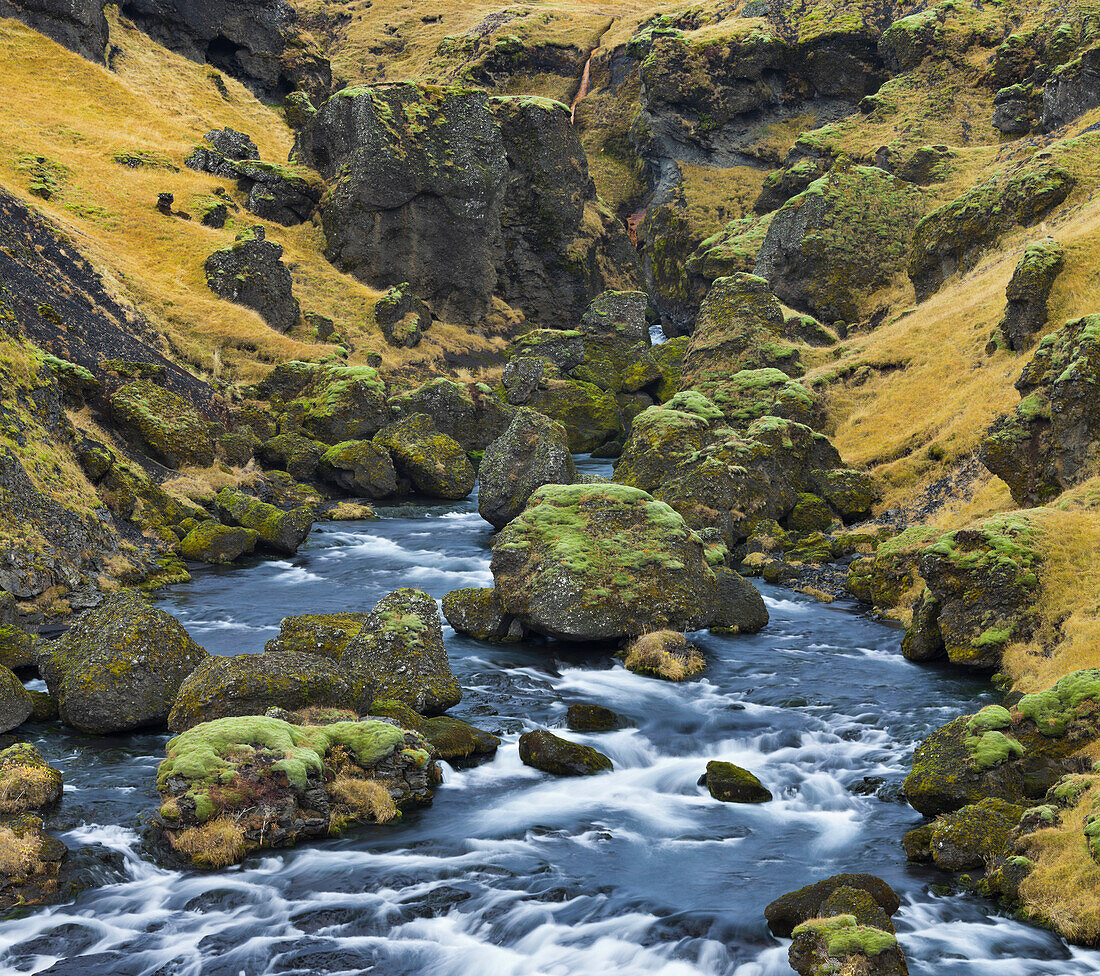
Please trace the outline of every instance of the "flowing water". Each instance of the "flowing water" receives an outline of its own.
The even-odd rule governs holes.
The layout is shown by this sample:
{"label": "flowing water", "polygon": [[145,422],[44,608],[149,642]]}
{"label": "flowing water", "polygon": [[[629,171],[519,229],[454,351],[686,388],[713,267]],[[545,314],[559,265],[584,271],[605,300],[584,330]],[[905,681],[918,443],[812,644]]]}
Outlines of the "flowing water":
{"label": "flowing water", "polygon": [[[534,642],[506,647],[483,645],[445,631],[450,659],[466,693],[455,714],[503,736],[496,759],[475,768],[446,771],[433,805],[392,826],[365,828],[336,840],[251,858],[237,868],[213,874],[170,872],[143,856],[139,818],[155,806],[154,775],[166,736],[91,739],[33,726],[31,737],[67,778],[59,834],[72,847],[96,843],[117,853],[114,882],[58,906],[0,925],[0,974],[43,973],[89,976],[210,976],[371,973],[380,976],[666,976],[787,974],[786,945],[768,935],[761,909],[776,895],[839,871],[869,871],[888,879],[904,900],[895,921],[913,973],[923,976],[1075,976],[1100,972],[1100,955],[1067,947],[1049,934],[1000,916],[980,900],[939,890],[943,876],[905,863],[899,837],[919,818],[897,795],[913,747],[930,730],[989,699],[982,684],[950,672],[912,665],[899,656],[899,632],[840,603],[827,605],[765,585],[772,624],[757,636],[697,636],[711,663],[704,680],[675,685],[631,675],[603,651]],[[470,502],[382,509],[379,521],[322,525],[296,557],[230,570],[199,568],[193,583],[165,592],[160,602],[214,653],[259,652],[287,614],[370,608],[384,593],[401,586],[419,587],[439,597],[454,587],[489,584],[489,529]],[[581,780],[554,779],[519,763],[517,735],[538,725],[593,745],[614,759],[615,772]],[[708,759],[728,759],[756,772],[776,798],[754,807],[716,802],[696,783]],[[604,735],[578,735],[561,729],[567,704],[599,701],[624,715],[630,726]]]}

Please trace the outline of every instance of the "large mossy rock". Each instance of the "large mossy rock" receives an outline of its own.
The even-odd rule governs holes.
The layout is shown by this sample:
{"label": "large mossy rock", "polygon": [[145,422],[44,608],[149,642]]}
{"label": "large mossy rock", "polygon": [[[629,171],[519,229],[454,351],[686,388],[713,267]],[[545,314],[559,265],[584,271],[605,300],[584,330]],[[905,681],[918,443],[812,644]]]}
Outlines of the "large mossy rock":
{"label": "large mossy rock", "polygon": [[181,683],[208,657],[206,651],[195,643],[177,620],[133,594],[125,592],[108,597],[100,606],[80,616],[69,631],[41,652],[39,669],[58,705],[61,721],[79,731],[94,734],[107,734],[149,727],[164,727]]}
{"label": "large mossy rock", "polygon": [[396,817],[401,809],[430,803],[439,774],[423,737],[384,721],[340,722],[322,725],[297,725],[275,718],[255,715],[220,719],[198,725],[169,740],[156,780],[162,802],[153,820],[153,830],[168,851],[182,862],[198,868],[221,868],[239,861],[256,849],[288,847],[304,840],[326,838],[353,824],[386,822]]}
{"label": "large mossy rock", "polygon": [[207,467],[214,462],[214,446],[210,424],[201,417],[190,402],[153,381],[138,379],[125,384],[109,398],[111,417],[125,434],[153,459],[174,469],[188,466]]}
{"label": "large mossy rock", "polygon": [[466,451],[483,451],[506,430],[515,414],[514,408],[494,396],[489,388],[481,384],[464,384],[442,377],[438,377],[408,392],[390,398],[389,405],[396,419],[422,413],[429,417],[435,430],[453,439]]}
{"label": "large mossy rock", "polygon": [[216,497],[217,512],[223,522],[255,531],[260,545],[280,553],[294,554],[309,535],[313,523],[313,512],[311,508],[305,507],[284,511],[235,489],[227,488],[221,490]]}
{"label": "large mossy rock", "polygon": [[169,729],[179,733],[201,723],[234,716],[263,715],[272,707],[294,711],[312,706],[356,711],[359,700],[350,683],[328,657],[300,652],[267,652],[232,656],[211,655],[190,674],[180,687],[168,719]]}
{"label": "large mossy rock", "polygon": [[538,97],[490,97],[486,92],[466,87],[405,84],[343,90],[323,105],[297,135],[295,157],[319,170],[331,186],[320,207],[329,259],[380,289],[405,280],[445,319],[475,322],[489,312],[494,294],[523,309],[530,321],[566,328],[576,322],[590,298],[609,287],[631,286],[636,277],[635,256],[620,222],[599,206],[588,174],[586,157],[566,106]]}
{"label": "large mossy rock", "polygon": [[0,665],[0,733],[9,731],[16,728],[32,716],[33,709],[32,699],[17,676],[7,668]]}
{"label": "large mossy rock", "polygon": [[443,614],[449,625],[457,632],[481,641],[496,643],[509,643],[523,640],[525,630],[516,619],[504,611],[494,588],[469,587],[452,591],[445,595],[442,601]]}
{"label": "large mossy rock", "polygon": [[[795,509],[801,494],[817,492],[818,486],[834,472],[845,470],[838,454],[826,437],[797,422],[772,416],[760,417],[741,430],[731,428],[722,411],[711,401],[695,391],[685,391],[661,406],[653,406],[636,417],[614,473],[617,481],[646,490],[678,511],[694,530],[716,529],[731,549],[746,539],[752,525],[761,519],[783,520]],[[842,508],[836,514],[849,519],[856,515],[840,494],[836,497]],[[874,494],[868,480],[868,493]]]}
{"label": "large mossy rock", "polygon": [[924,209],[920,189],[875,167],[854,166],[838,159],[828,174],[785,203],[773,217],[756,262],[756,273],[767,280],[775,294],[787,303],[830,321],[852,322],[860,317],[867,295],[904,270],[910,242]]}
{"label": "large mossy rock", "polygon": [[436,715],[458,703],[463,694],[451,670],[442,636],[442,628],[436,603],[427,593],[405,587],[383,597],[367,617],[361,630],[342,650],[339,663],[359,693],[359,710],[364,712],[375,698],[397,701],[425,716]]}
{"label": "large mossy rock", "polygon": [[704,779],[711,796],[723,802],[746,803],[760,803],[769,801],[773,798],[771,793],[754,774],[732,763],[715,760],[708,762]]}
{"label": "large mossy rock", "polygon": [[591,383],[573,380],[547,379],[541,383],[523,400],[523,404],[557,421],[567,432],[570,450],[574,453],[589,453],[603,444],[620,436],[623,430],[622,416],[615,395]]}
{"label": "large mossy rock", "polygon": [[577,478],[576,468],[569,448],[568,436],[561,424],[529,408],[520,408],[501,436],[492,442],[485,451],[478,473],[479,479],[478,509],[481,516],[497,528],[501,528],[521,513],[535,490],[547,484],[572,484]]}
{"label": "large mossy rock", "polygon": [[975,803],[939,817],[930,827],[919,827],[905,836],[905,847],[910,860],[931,860],[942,870],[955,871],[984,867],[992,859],[1003,856],[1009,845],[1009,835],[1024,815],[1025,807],[998,798],[988,797]]}
{"label": "large mossy rock", "polygon": [[661,371],[651,352],[651,343],[646,316],[648,296],[642,291],[608,291],[596,297],[585,311],[579,326],[584,346],[584,360],[569,370],[569,375],[573,378],[616,393],[622,390],[633,392],[660,381]]}
{"label": "large mossy rock", "polygon": [[903,784],[906,797],[917,811],[929,816],[948,813],[989,797],[1025,807],[1040,799],[1073,765],[1072,754],[1100,735],[1096,713],[1100,697],[1100,670],[1087,670],[1070,674],[1045,691],[1023,697],[1011,711],[1001,706],[988,706],[974,715],[960,717],[929,736],[916,750],[912,770]]}
{"label": "large mossy rock", "polygon": [[521,735],[519,741],[519,752],[521,760],[525,765],[559,776],[589,776],[612,770],[614,766],[609,758],[591,747],[569,741],[542,729],[538,729]]}
{"label": "large mossy rock", "polygon": [[911,647],[921,649],[916,656],[923,659],[944,655],[954,664],[983,669],[999,668],[1002,654],[1009,642],[1028,639],[1038,618],[1037,608],[1039,555],[1034,541],[1038,530],[1025,513],[992,517],[976,525],[943,535],[920,551],[919,572],[927,585],[927,596],[921,603],[905,640]]}
{"label": "large mossy rock", "polygon": [[308,614],[286,617],[281,621],[279,634],[265,644],[265,653],[296,653],[322,656],[338,661],[348,643],[356,637],[364,627],[368,617],[367,613],[346,612],[326,614]]}
{"label": "large mossy rock", "polygon": [[973,267],[984,250],[1005,233],[1016,227],[1032,226],[1063,202],[1075,186],[1076,180],[1068,171],[1047,159],[1014,164],[964,192],[959,198],[929,213],[917,226],[909,259],[908,272],[921,301],[933,294],[951,274]]}
{"label": "large mossy rock", "polygon": [[204,264],[207,283],[213,292],[221,297],[254,310],[276,331],[285,333],[298,321],[300,314],[299,303],[293,295],[293,284],[289,270],[282,260],[283,246],[265,240],[265,233],[262,224],[240,232],[232,244],[211,254]]}
{"label": "large mossy rock", "polygon": [[41,811],[53,806],[62,798],[63,778],[61,772],[46,763],[33,745],[21,741],[0,751],[0,814],[7,815]]}
{"label": "large mossy rock", "polygon": [[327,445],[302,434],[286,432],[272,437],[260,444],[257,454],[267,468],[286,472],[295,479],[301,481],[313,481],[317,477],[318,469],[327,449]]}
{"label": "large mossy rock", "polygon": [[726,552],[723,546],[707,546],[674,510],[643,491],[625,485],[544,486],[533,494],[525,511],[501,530],[493,542],[492,570],[500,605],[527,629],[563,640],[608,640],[664,628],[685,631],[715,626],[757,630],[768,621],[761,597],[752,586],[725,567]]}
{"label": "large mossy rock", "polygon": [[1012,350],[1020,351],[1024,350],[1044,328],[1048,318],[1048,300],[1055,281],[1062,272],[1065,263],[1063,247],[1056,241],[1049,238],[1028,245],[1021,256],[1006,290],[1006,311],[999,328]]}
{"label": "large mossy rock", "polygon": [[390,700],[379,699],[373,702],[369,710],[372,716],[386,717],[402,728],[414,731],[423,736],[431,745],[433,757],[444,760],[455,766],[470,765],[484,758],[495,754],[500,745],[500,740],[497,736],[448,715],[424,718],[406,705]]}
{"label": "large mossy rock", "polygon": [[387,451],[391,456],[398,471],[411,482],[416,490],[430,496],[448,499],[461,499],[467,497],[473,489],[476,475],[468,455],[457,441],[435,429],[429,416],[425,414],[413,414],[383,428],[374,438],[375,445]]}
{"label": "large mossy rock", "polygon": [[793,970],[801,976],[818,976],[829,973],[865,973],[869,976],[908,976],[908,970],[903,953],[894,934],[873,926],[863,925],[851,914],[841,914],[805,921],[793,931],[793,943],[788,952],[788,960]]}
{"label": "large mossy rock", "polygon": [[32,814],[23,814],[7,820],[4,825],[12,833],[6,846],[11,852],[0,869],[0,912],[8,914],[15,910],[21,911],[73,898],[84,885],[74,876],[67,847],[62,841],[46,833],[43,820]]}
{"label": "large mossy rock", "polygon": [[1045,337],[1015,385],[1022,398],[1014,413],[994,423],[982,442],[979,455],[984,466],[1007,483],[1018,505],[1045,504],[1067,489],[1096,474],[1100,468],[1100,315],[1091,315],[1068,322],[1062,329]]}
{"label": "large mossy rock", "polygon": [[397,477],[391,456],[387,450],[370,440],[346,441],[333,446],[322,456],[318,469],[322,479],[353,495],[376,499],[393,495],[397,489]]}
{"label": "large mossy rock", "polygon": [[192,528],[180,542],[179,553],[181,557],[187,560],[204,562],[214,564],[229,564],[243,556],[253,552],[259,537],[257,532],[252,529],[226,526],[214,520],[207,520]]}
{"label": "large mossy rock", "polygon": [[300,425],[306,434],[327,444],[370,438],[388,422],[390,417],[386,399],[386,387],[376,370],[369,366],[324,365],[315,367],[309,380],[295,399],[285,403],[286,413]]}
{"label": "large mossy rock", "polygon": [[796,890],[777,898],[767,906],[764,913],[771,931],[780,938],[789,938],[796,927],[809,920],[822,917],[824,907],[829,898],[842,888],[849,888],[867,892],[887,916],[893,916],[900,909],[900,899],[887,883],[876,876],[868,874],[839,874]]}

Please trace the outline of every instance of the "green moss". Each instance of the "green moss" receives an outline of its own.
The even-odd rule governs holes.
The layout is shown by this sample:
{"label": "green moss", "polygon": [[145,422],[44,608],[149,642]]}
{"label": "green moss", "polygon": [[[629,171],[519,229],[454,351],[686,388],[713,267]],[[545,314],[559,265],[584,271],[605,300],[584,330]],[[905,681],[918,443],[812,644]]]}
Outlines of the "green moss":
{"label": "green moss", "polygon": [[1007,728],[1012,724],[1011,715],[1007,709],[999,705],[989,705],[982,709],[967,721],[967,730],[973,735],[992,730],[999,730]]}
{"label": "green moss", "polygon": [[828,955],[835,957],[851,955],[860,955],[872,957],[897,946],[897,940],[895,936],[881,929],[859,924],[853,915],[840,915],[825,919],[810,920],[793,929],[794,937],[807,933],[822,938],[826,943]]}
{"label": "green moss", "polygon": [[1014,757],[1021,757],[1024,753],[1024,747],[1016,740],[999,731],[991,730],[978,735],[969,736],[964,739],[964,743],[968,750],[975,765],[980,769],[988,769],[998,765]]}
{"label": "green moss", "polygon": [[1087,702],[1100,702],[1100,669],[1088,669],[1070,674],[1061,679],[1051,688],[1039,693],[1024,696],[1016,707],[1019,713],[1033,721],[1041,734],[1050,737],[1060,737],[1065,734],[1070,724],[1077,716],[1079,707]]}

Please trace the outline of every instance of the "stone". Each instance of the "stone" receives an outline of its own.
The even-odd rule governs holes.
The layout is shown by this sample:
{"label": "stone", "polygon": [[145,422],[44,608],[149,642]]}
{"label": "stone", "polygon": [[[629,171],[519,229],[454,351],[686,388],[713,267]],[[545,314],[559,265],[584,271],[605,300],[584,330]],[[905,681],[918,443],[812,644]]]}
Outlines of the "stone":
{"label": "stone", "polygon": [[601,732],[610,731],[618,727],[621,723],[620,717],[613,711],[603,706],[590,703],[572,703],[566,711],[566,725],[571,731],[588,732]]}
{"label": "stone", "polygon": [[327,614],[308,614],[286,617],[281,621],[279,635],[265,643],[265,653],[293,653],[326,657],[338,661],[345,648],[363,629],[368,617],[366,613],[344,612]]}
{"label": "stone", "polygon": [[525,406],[517,411],[506,430],[486,448],[478,473],[479,479],[478,510],[481,516],[497,528],[501,528],[521,513],[534,491],[546,484],[573,484],[578,473],[569,449],[568,436],[563,425]]}
{"label": "stone", "polygon": [[433,317],[429,305],[411,292],[409,282],[398,285],[391,287],[375,306],[375,320],[382,332],[386,342],[399,348],[412,348],[418,345],[423,337],[423,333],[430,328]]}
{"label": "stone", "polygon": [[284,433],[270,438],[259,445],[257,454],[267,467],[287,472],[295,480],[314,480],[327,449],[326,444],[300,434]]}
{"label": "stone", "polygon": [[125,436],[156,461],[175,469],[188,466],[209,467],[214,462],[214,446],[211,424],[201,417],[193,405],[181,396],[152,381],[136,380],[122,386],[109,397],[110,415]]}
{"label": "stone", "polygon": [[1078,57],[1057,69],[1043,87],[1041,125],[1044,132],[1050,132],[1066,125],[1100,104],[1100,49],[1091,46]]}
{"label": "stone", "polygon": [[272,707],[294,711],[309,707],[344,709],[355,712],[360,700],[351,684],[329,658],[300,652],[267,652],[230,656],[212,655],[193,671],[180,686],[168,719],[168,727],[177,734],[205,722],[235,716],[263,715]]}
{"label": "stone", "polygon": [[600,445],[621,435],[623,429],[622,418],[614,394],[590,383],[572,380],[549,379],[539,385],[525,401],[525,405],[559,423],[567,431],[570,451],[574,453],[589,453]]}
{"label": "stone", "polygon": [[33,711],[33,703],[19,678],[8,668],[0,666],[0,733],[9,731],[18,727],[30,717]]}
{"label": "stone", "polygon": [[322,456],[319,466],[319,473],[324,480],[354,495],[375,499],[393,495],[397,489],[397,476],[389,451],[369,440],[343,442],[332,447]]}
{"label": "stone", "polygon": [[204,267],[208,285],[218,296],[255,310],[275,331],[286,332],[298,321],[300,313],[299,302],[293,297],[293,284],[289,270],[281,260],[283,252],[282,246],[265,240],[264,227],[257,225],[238,234],[233,244],[215,252],[207,258]]}
{"label": "stone", "polygon": [[754,774],[732,763],[713,760],[708,762],[705,777],[705,783],[712,797],[723,802],[748,803],[760,803],[770,801],[773,797],[771,793]]}
{"label": "stone", "polygon": [[257,533],[257,544],[283,554],[294,554],[309,535],[313,522],[313,510],[306,507],[283,511],[254,497],[232,488],[224,488],[217,494],[215,501],[218,516],[224,523],[252,530]]}
{"label": "stone", "polygon": [[213,520],[207,520],[194,528],[184,537],[180,544],[179,554],[184,559],[215,564],[230,564],[242,556],[253,552],[258,539],[258,533],[252,529],[236,527],[227,527]]}
{"label": "stone", "polygon": [[389,452],[398,471],[411,482],[415,489],[427,495],[448,499],[459,499],[467,497],[473,489],[476,476],[469,458],[458,442],[434,429],[430,416],[418,413],[412,414],[385,427],[374,438],[375,445]]}
{"label": "stone", "polygon": [[520,735],[519,750],[521,761],[526,765],[559,776],[589,776],[612,770],[613,765],[610,759],[591,747],[569,741],[542,729],[538,729]]}
{"label": "stone", "polygon": [[39,670],[57,704],[61,721],[86,734],[108,734],[147,728],[163,728],[179,688],[190,673],[208,657],[206,651],[195,643],[175,618],[151,606],[135,594],[125,591],[107,597],[100,606],[81,615],[63,636],[44,649],[39,659]]}
{"label": "stone", "polygon": [[951,871],[981,868],[997,856],[1003,856],[1010,846],[1009,835],[1023,816],[1025,808],[997,798],[986,798],[975,804],[968,805],[938,818],[931,827],[920,835],[920,841],[906,844],[907,855],[913,860],[931,859],[940,869]]}
{"label": "stone", "polygon": [[30,811],[41,812],[53,806],[62,798],[63,780],[61,772],[46,763],[33,745],[21,741],[0,751],[0,814],[6,815],[26,813]]}
{"label": "stone", "polygon": [[888,884],[880,878],[869,874],[840,874],[806,886],[777,898],[767,906],[764,913],[772,933],[780,938],[790,938],[793,931],[797,926],[809,920],[821,917],[824,904],[840,888],[850,888],[868,892],[877,904],[887,916],[893,916],[900,909],[900,899]]}
{"label": "stone", "polygon": [[1059,243],[1048,238],[1028,245],[1022,254],[1006,290],[1006,311],[999,328],[1013,351],[1023,351],[1031,342],[1036,334],[1040,334],[1046,325],[1048,316],[1048,300],[1055,281],[1064,268],[1064,251]]}
{"label": "stone", "polygon": [[483,451],[507,429],[516,413],[513,407],[497,399],[489,388],[481,384],[463,384],[444,377],[437,377],[408,392],[389,398],[389,406],[395,420],[416,414],[427,415],[436,431],[453,439],[467,452]]}
{"label": "stone", "polygon": [[458,633],[472,637],[476,640],[495,643],[512,643],[523,639],[525,632],[521,624],[503,610],[494,588],[469,587],[452,591],[445,595],[442,601],[443,614],[449,625]]}

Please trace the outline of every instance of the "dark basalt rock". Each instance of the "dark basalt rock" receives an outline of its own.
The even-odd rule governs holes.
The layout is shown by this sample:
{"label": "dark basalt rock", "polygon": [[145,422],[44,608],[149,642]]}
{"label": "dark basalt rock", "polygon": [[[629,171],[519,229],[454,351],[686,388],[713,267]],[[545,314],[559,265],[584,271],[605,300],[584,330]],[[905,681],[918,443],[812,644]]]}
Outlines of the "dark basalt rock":
{"label": "dark basalt rock", "polygon": [[773,797],[771,793],[754,774],[732,763],[719,761],[709,761],[703,779],[712,797],[724,802],[745,803],[760,803],[770,801]]}
{"label": "dark basalt rock", "polygon": [[559,776],[583,776],[594,775],[614,769],[611,760],[591,747],[565,740],[543,729],[539,729],[520,735],[519,750],[521,761],[526,765]]}
{"label": "dark basalt rock", "polygon": [[109,28],[104,12],[104,0],[11,0],[0,0],[0,17],[11,17],[44,34],[65,47],[98,64],[104,64],[109,35]]}
{"label": "dark basalt rock", "polygon": [[1000,329],[1013,350],[1022,351],[1047,324],[1047,302],[1054,284],[1065,265],[1063,248],[1051,238],[1028,245],[1022,254],[1006,290],[1007,305]]}
{"label": "dark basalt rock", "polygon": [[568,728],[573,731],[586,732],[599,732],[610,731],[620,726],[622,720],[616,713],[606,707],[589,703],[573,703],[568,708],[566,714],[566,723]]}
{"label": "dark basalt rock", "polygon": [[485,384],[464,384],[439,376],[406,393],[391,397],[388,402],[393,416],[398,419],[420,413],[429,417],[435,430],[453,439],[467,452],[484,451],[507,430],[516,415],[515,408],[497,399]]}
{"label": "dark basalt rock", "polygon": [[764,913],[771,931],[780,938],[789,938],[795,927],[808,920],[821,917],[824,904],[839,888],[850,888],[868,892],[877,904],[887,916],[892,916],[900,909],[900,899],[887,883],[872,874],[839,874],[784,895],[769,904]]}
{"label": "dark basalt rock", "polygon": [[207,258],[204,266],[208,285],[219,296],[256,310],[271,327],[280,332],[285,332],[297,322],[300,314],[299,302],[293,297],[293,284],[289,270],[281,261],[283,250],[281,245],[265,241],[264,227],[258,225],[238,234],[234,243],[214,253]]}
{"label": "dark basalt rock", "polygon": [[1043,87],[1041,125],[1044,132],[1050,132],[1073,121],[1100,104],[1100,48],[1094,47],[1087,50],[1071,62],[1059,68]]}

